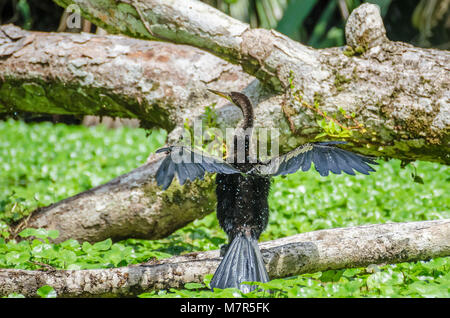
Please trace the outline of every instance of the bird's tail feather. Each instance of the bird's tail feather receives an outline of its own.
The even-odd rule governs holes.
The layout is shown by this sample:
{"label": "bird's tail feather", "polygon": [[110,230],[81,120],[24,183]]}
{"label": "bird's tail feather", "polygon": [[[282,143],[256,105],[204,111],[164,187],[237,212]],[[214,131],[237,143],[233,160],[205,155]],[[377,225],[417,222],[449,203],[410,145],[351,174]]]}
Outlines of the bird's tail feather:
{"label": "bird's tail feather", "polygon": [[242,235],[238,235],[233,240],[229,246],[227,251],[222,261],[216,271],[210,283],[211,288],[238,288],[245,293],[256,289],[256,286],[241,284],[242,282],[249,281],[267,282],[269,279],[258,244],[256,239]]}

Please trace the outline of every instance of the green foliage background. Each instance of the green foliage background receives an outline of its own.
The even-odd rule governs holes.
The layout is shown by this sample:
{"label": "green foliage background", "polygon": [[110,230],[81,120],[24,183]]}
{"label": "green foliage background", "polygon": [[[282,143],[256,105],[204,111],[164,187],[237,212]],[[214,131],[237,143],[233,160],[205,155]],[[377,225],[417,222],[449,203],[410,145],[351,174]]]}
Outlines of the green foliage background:
{"label": "green foliage background", "polygon": [[[9,120],[0,123],[0,268],[44,269],[49,266],[62,269],[110,268],[143,262],[153,258],[162,258],[194,251],[216,249],[225,243],[226,236],[220,228],[214,213],[183,228],[164,239],[154,241],[131,239],[113,243],[110,239],[92,244],[69,240],[59,244],[49,243],[49,239],[57,237],[58,232],[32,229],[25,230],[19,235],[27,239],[17,243],[8,236],[8,222],[16,220],[38,206],[47,205],[105,182],[144,163],[147,155],[163,143],[167,134],[163,131],[154,131],[148,138],[143,130],[126,128],[111,130],[98,126],[91,128],[48,123],[28,124],[18,121]],[[417,172],[424,180],[424,184],[414,183],[411,175],[415,170],[410,166],[400,170],[400,161],[392,160],[388,162],[380,162],[377,172],[370,176],[332,175],[324,179],[314,171],[296,173],[284,178],[275,177],[270,196],[270,223],[260,240],[265,241],[302,232],[363,224],[441,219],[450,217],[450,172],[447,166],[426,162],[416,162]],[[275,280],[260,286],[265,290],[244,295],[237,290],[217,290],[213,293],[206,288],[211,277],[206,277],[204,284],[186,284],[185,289],[144,293],[141,297],[450,297],[450,259],[446,257],[420,262],[322,272]],[[53,291],[44,285],[39,295],[43,297],[55,297]]]}
{"label": "green foliage background", "polygon": [[388,36],[391,40],[408,42],[417,46],[428,47],[439,47],[443,49],[450,49],[450,26],[448,22],[450,19],[449,0],[438,0],[434,1],[424,0],[201,0],[214,6],[234,17],[248,23],[253,27],[258,27],[277,30],[295,40],[316,48],[320,48],[345,45],[345,36],[344,29],[346,19],[353,9],[366,2],[377,4],[380,8]]}

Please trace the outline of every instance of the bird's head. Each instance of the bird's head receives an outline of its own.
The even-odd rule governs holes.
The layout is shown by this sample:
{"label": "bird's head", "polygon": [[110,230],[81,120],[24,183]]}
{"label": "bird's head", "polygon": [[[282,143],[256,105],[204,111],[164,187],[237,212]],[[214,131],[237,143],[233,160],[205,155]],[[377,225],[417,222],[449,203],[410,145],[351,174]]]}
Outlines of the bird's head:
{"label": "bird's head", "polygon": [[248,99],[244,94],[237,92],[223,92],[215,90],[209,89],[207,90],[211,92],[228,100],[235,105],[241,108],[241,110],[244,106],[244,105],[248,104]]}
{"label": "bird's head", "polygon": [[246,95],[238,92],[229,92],[229,93],[208,89],[208,91],[227,99],[232,103],[240,108],[242,112],[244,119],[242,123],[237,127],[245,129],[253,127],[254,116],[252,104]]}

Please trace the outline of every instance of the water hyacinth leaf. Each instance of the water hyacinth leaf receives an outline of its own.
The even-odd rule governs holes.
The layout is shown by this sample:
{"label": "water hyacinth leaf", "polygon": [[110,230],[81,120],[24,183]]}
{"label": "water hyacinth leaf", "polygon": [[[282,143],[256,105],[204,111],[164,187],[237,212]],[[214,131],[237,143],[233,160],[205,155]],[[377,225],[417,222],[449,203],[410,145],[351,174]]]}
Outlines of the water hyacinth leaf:
{"label": "water hyacinth leaf", "polygon": [[18,293],[11,293],[5,298],[24,298],[26,297],[22,294]]}
{"label": "water hyacinth leaf", "polygon": [[53,287],[46,285],[44,285],[37,290],[36,294],[42,298],[56,298],[57,296],[57,294]]}
{"label": "water hyacinth leaf", "polygon": [[61,243],[60,243],[62,248],[70,250],[75,251],[79,250],[81,246],[78,242],[79,241],[72,239],[70,239],[65,241]]}
{"label": "water hyacinth leaf", "polygon": [[92,247],[94,247],[92,248],[98,251],[105,251],[110,249],[112,245],[112,240],[110,239],[106,239],[106,240],[99,242],[95,243]]}
{"label": "water hyacinth leaf", "polygon": [[201,283],[186,283],[184,287],[187,289],[192,290],[205,288],[205,285]]}
{"label": "water hyacinth leaf", "polygon": [[10,252],[5,255],[5,259],[7,263],[7,264],[14,265],[18,265],[22,264],[26,262],[30,259],[30,253],[26,251],[13,251],[11,252]]}
{"label": "water hyacinth leaf", "polygon": [[329,270],[321,273],[323,274],[320,276],[320,280],[323,282],[335,282],[339,281],[342,276],[343,275],[345,270]]}
{"label": "water hyacinth leaf", "polygon": [[75,252],[68,250],[61,250],[59,254],[59,259],[63,261],[66,264],[70,264],[75,262],[77,258],[77,256],[75,253]]}

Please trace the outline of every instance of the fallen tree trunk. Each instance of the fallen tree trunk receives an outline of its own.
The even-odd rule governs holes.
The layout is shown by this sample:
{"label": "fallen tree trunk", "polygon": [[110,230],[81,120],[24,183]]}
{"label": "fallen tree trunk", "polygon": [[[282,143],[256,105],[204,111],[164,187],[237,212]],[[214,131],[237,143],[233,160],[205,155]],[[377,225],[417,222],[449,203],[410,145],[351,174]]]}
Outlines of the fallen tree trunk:
{"label": "fallen tree trunk", "polygon": [[197,218],[201,218],[215,210],[215,199],[214,184],[209,176],[203,181],[197,181],[181,187],[176,181],[168,190],[163,191],[156,186],[154,176],[159,165],[161,155],[153,155],[146,164],[101,186],[91,189],[47,207],[36,210],[27,218],[10,229],[16,234],[26,227],[54,229],[59,230],[60,236],[53,242],[61,242],[71,238],[81,241],[95,242],[110,238],[115,241],[132,237],[147,239],[157,239],[165,237]]}
{"label": "fallen tree trunk", "polygon": [[205,93],[207,84],[223,87],[228,90],[241,90],[251,82],[254,78],[242,72],[240,67],[232,65],[208,53],[191,47],[167,43],[144,41],[116,35],[99,35],[89,34],[29,32],[12,25],[0,26],[0,113],[12,113],[18,111],[59,114],[93,115],[140,119],[144,127],[159,127],[169,130],[184,123],[184,118],[193,118],[203,113],[203,107],[216,102],[218,97]]}
{"label": "fallen tree trunk", "polygon": [[[301,234],[259,244],[271,279],[321,271],[354,267],[362,267],[372,264],[385,264],[423,260],[450,255],[450,219],[442,220],[402,223],[392,223],[323,230]],[[104,297],[135,296],[146,291],[174,288],[182,288],[187,282],[202,282],[204,275],[213,273],[220,262],[219,251],[208,251],[177,256],[154,263],[111,269],[35,271],[12,269],[0,269],[0,295],[7,295],[11,293],[20,293],[28,297],[36,296],[36,290],[44,285],[51,285],[60,297]]]}
{"label": "fallen tree trunk", "polygon": [[[245,92],[251,96],[255,105],[256,127],[279,127],[281,152],[290,150],[322,133],[323,129],[317,122],[324,118],[314,110],[314,104],[331,119],[335,116],[344,127],[354,127],[356,122],[364,125],[366,131],[355,130],[353,135],[347,138],[351,149],[368,155],[397,158],[405,160],[424,160],[450,164],[449,142],[450,138],[449,68],[450,56],[448,51],[419,48],[388,40],[377,6],[364,4],[353,11],[346,26],[346,35],[350,50],[344,51],[341,47],[317,50],[302,45],[274,31],[254,29],[202,3],[195,1],[159,1],[155,0],[127,1],[80,0],[75,3],[82,7],[86,17],[116,33],[121,32],[135,36],[150,37],[134,7],[139,2],[140,11],[151,25],[154,35],[179,43],[190,44],[211,51],[223,58],[240,64],[244,71],[260,80],[249,85],[251,77],[237,76],[238,71],[232,73],[233,81],[224,70],[230,64],[207,60],[211,55],[204,53],[194,66],[189,65],[193,57],[186,47],[170,57],[180,56],[181,62],[172,61],[161,71],[151,71],[164,57],[156,54],[150,65],[146,64],[148,47],[140,52],[127,41],[111,36],[97,38],[83,34],[73,38],[86,45],[67,44],[73,56],[59,46],[43,54],[30,36],[11,35],[5,36],[3,54],[13,52],[0,66],[3,74],[0,107],[4,111],[25,110],[100,114],[122,116],[137,116],[151,126],[181,127],[186,118],[194,118],[202,113],[204,107],[218,100],[205,93],[207,87],[225,90],[246,88]],[[54,58],[52,51],[62,55],[63,66],[69,59],[68,76],[81,78],[82,87],[64,86],[45,90],[49,76],[23,77],[29,70],[50,69]],[[230,112],[219,110],[219,117],[225,128],[235,123],[236,116],[227,116]],[[68,101],[56,109],[47,103],[55,90],[60,97],[51,99]],[[242,86],[225,85],[216,77],[225,78],[225,82],[241,82]],[[49,85],[56,84],[51,78],[56,77],[61,69],[52,69]],[[165,71],[174,74],[167,79],[157,80]],[[76,2],[59,0],[57,2],[67,6]],[[42,53],[33,58],[28,55],[21,59],[19,55]],[[181,82],[173,75],[179,75],[187,81]],[[129,74],[123,80],[116,74]],[[342,116],[342,111],[356,116]],[[118,97],[110,87],[120,92]],[[173,94],[184,97],[178,100]],[[191,58],[182,58],[187,53]],[[92,67],[98,62],[99,68]]]}
{"label": "fallen tree trunk", "polygon": [[[441,50],[417,48],[400,42],[392,42],[387,38],[378,5],[364,4],[354,10],[348,19],[345,30],[348,49],[336,48],[317,50],[300,44],[273,30],[251,29],[248,25],[230,17],[200,1],[154,0],[75,0],[54,0],[64,7],[73,4],[80,6],[85,17],[111,32],[152,39],[157,38],[167,41],[195,46],[209,51],[226,60],[241,65],[245,72],[256,77],[266,86],[270,87],[268,100],[260,101],[256,114],[256,126],[280,128],[282,143],[294,148],[322,131],[317,122],[317,113],[297,102],[289,92],[292,83],[302,100],[310,105],[317,105],[331,116],[337,116],[347,127],[352,126],[353,119],[341,117],[340,108],[348,114],[355,113],[355,119],[367,129],[366,133],[357,132],[349,139],[355,144],[354,149],[366,154],[399,158],[407,160],[416,159],[450,163],[449,145],[450,139],[450,71],[450,52]],[[281,125],[286,120],[289,125]],[[151,35],[144,24],[151,30]]]}

